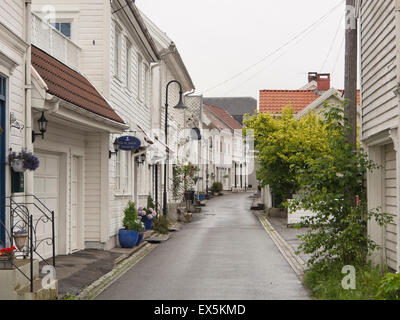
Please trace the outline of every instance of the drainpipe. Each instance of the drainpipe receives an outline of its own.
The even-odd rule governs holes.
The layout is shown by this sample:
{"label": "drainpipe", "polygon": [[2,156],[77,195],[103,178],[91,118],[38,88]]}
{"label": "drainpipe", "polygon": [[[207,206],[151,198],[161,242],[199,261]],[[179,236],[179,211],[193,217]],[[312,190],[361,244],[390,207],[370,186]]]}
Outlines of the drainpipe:
{"label": "drainpipe", "polygon": [[[395,15],[396,37],[396,62],[397,90],[396,90],[398,102],[398,111],[400,108],[400,52],[399,48],[400,44],[400,0],[395,0]],[[399,210],[400,202],[400,150],[395,150],[397,154],[396,156],[397,180],[396,178],[397,190],[397,210]],[[400,220],[396,221],[397,225],[397,243],[400,243]],[[400,272],[400,248],[397,251],[397,272]],[[400,141],[399,133],[400,135],[400,120],[398,123],[398,130],[395,130],[396,137],[395,140]],[[399,219],[399,213],[396,218]],[[386,244],[385,238],[383,243]],[[397,144],[397,149],[400,147]],[[396,142],[395,147],[396,149]],[[382,233],[385,234],[385,232]]]}
{"label": "drainpipe", "polygon": [[[31,102],[32,104],[31,93],[31,20],[31,0],[25,0],[25,40],[29,45],[29,46],[26,52],[25,63],[25,147],[29,152],[33,152],[32,133],[32,109]],[[33,173],[28,170],[26,174],[25,189],[25,194],[33,194]]]}

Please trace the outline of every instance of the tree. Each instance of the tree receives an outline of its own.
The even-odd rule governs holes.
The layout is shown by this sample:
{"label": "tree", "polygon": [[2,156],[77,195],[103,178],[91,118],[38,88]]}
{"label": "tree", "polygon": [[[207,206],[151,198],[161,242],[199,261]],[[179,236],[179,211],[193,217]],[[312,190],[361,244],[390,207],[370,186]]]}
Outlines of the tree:
{"label": "tree", "polygon": [[290,106],[283,108],[282,117],[274,117],[269,114],[259,113],[245,121],[246,128],[244,130],[245,136],[249,130],[254,130],[255,147],[259,152],[259,159],[260,168],[257,173],[258,179],[262,182],[262,186],[269,185],[279,203],[284,202],[299,190],[296,169],[305,167],[310,160],[318,158],[329,153],[329,149],[327,145],[327,133],[325,129],[325,125],[319,116],[313,113],[310,113],[300,119],[296,119]]}
{"label": "tree", "polygon": [[[329,266],[335,261],[345,264],[363,264],[368,255],[378,247],[367,235],[367,221],[374,218],[382,227],[392,220],[387,214],[381,213],[378,208],[374,210],[368,210],[367,206],[366,191],[363,182],[367,171],[375,170],[376,166],[368,157],[360,147],[354,152],[352,143],[347,140],[347,130],[344,124],[348,124],[344,117],[343,107],[330,106],[326,103],[324,115],[324,127],[328,153],[321,153],[319,157],[308,158],[305,166],[296,166],[297,182],[300,187],[297,198],[289,203],[289,207],[294,211],[301,209],[312,211],[314,215],[304,218],[303,222],[310,227],[309,231],[301,237],[302,243],[299,249],[310,256],[309,264],[320,263],[324,266]],[[348,193],[359,197],[357,203],[347,196]]]}

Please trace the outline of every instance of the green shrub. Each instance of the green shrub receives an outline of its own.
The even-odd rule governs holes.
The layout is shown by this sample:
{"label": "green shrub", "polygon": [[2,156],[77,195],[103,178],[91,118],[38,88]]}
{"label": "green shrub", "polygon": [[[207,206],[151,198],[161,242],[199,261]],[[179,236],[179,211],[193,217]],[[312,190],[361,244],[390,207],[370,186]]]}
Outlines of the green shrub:
{"label": "green shrub", "polygon": [[155,217],[153,221],[152,229],[156,232],[160,234],[168,234],[169,232],[168,228],[169,226],[169,222],[167,218],[165,216],[161,215],[156,217]]}
{"label": "green shrub", "polygon": [[128,202],[128,207],[124,210],[124,214],[123,225],[126,230],[135,231],[141,232],[144,231],[144,224],[139,220],[135,203],[131,201]]}
{"label": "green shrub", "polygon": [[378,290],[377,297],[378,299],[389,300],[399,300],[400,298],[400,274],[397,274],[387,273],[383,278],[381,282],[380,286]]}
{"label": "green shrub", "polygon": [[304,284],[310,291],[312,296],[321,300],[375,300],[381,282],[382,276],[378,266],[377,268],[373,268],[369,265],[360,266],[356,267],[356,286],[355,290],[345,290],[342,286],[342,280],[347,275],[342,273],[343,264],[336,262],[328,266],[316,263],[305,275],[304,280]]}
{"label": "green shrub", "polygon": [[223,190],[223,186],[222,183],[218,182],[215,182],[212,184],[212,188],[211,188],[213,192],[218,193],[222,191]]}

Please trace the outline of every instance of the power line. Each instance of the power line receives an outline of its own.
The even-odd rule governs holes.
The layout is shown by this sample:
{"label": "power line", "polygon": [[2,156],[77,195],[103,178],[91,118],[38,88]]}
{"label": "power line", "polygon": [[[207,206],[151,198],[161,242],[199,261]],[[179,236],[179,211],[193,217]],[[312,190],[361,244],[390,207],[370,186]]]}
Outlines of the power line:
{"label": "power line", "polygon": [[326,57],[320,70],[320,72],[321,74],[324,70],[326,64],[332,52],[332,50],[336,41],[338,35],[341,28],[343,19],[344,19],[344,15],[343,15],[339,22],[338,27],[337,29],[331,45],[329,49]]}
{"label": "power line", "polygon": [[342,50],[344,43],[345,39],[345,35],[343,35],[343,37],[338,53],[337,57],[332,70],[333,70],[331,73],[332,78],[335,73],[337,64],[339,60],[341,53],[343,53]]}
{"label": "power line", "polygon": [[296,40],[300,37],[311,28],[313,28],[317,25],[318,25],[323,21],[331,14],[340,6],[343,4],[343,0],[341,0],[338,4],[321,17],[315,22],[295,36],[287,42],[277,49],[272,52],[268,54],[258,61],[230,78],[210,88],[205,90],[203,93],[205,93],[213,90],[229,82],[238,77],[259,64],[263,62],[270,57],[284,48],[288,46],[292,42]]}
{"label": "power line", "polygon": [[[258,71],[247,79],[236,86],[232,89],[231,89],[227,92],[224,94],[226,95],[235,90],[239,87],[245,84],[249,81],[253,79],[263,72],[269,67],[271,66],[288,52],[290,47],[288,47],[287,50],[286,50],[269,64],[260,70]],[[296,45],[308,36],[318,25],[315,25],[314,28],[310,29],[307,33],[305,33],[303,37],[299,38],[293,45],[294,46]]]}

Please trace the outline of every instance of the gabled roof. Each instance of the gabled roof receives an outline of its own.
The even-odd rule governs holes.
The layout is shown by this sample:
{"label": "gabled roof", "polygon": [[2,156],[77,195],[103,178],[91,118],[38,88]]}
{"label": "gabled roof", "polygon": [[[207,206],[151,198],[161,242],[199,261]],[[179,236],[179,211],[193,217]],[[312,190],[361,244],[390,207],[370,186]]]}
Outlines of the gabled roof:
{"label": "gabled roof", "polygon": [[[343,94],[344,90],[337,90],[332,87],[329,91],[321,92],[314,90],[260,90],[260,107],[259,109],[261,113],[281,114],[284,107],[291,105],[295,114],[296,114],[302,111],[312,103],[332,90],[339,93]],[[358,89],[357,105],[360,105],[360,92]]]}
{"label": "gabled roof", "polygon": [[241,129],[243,128],[241,124],[235,120],[232,116],[230,116],[228,112],[222,108],[217,107],[205,104],[204,105],[205,109],[206,109],[210,112],[221,121],[229,128],[233,130],[237,129]]}
{"label": "gabled roof", "polygon": [[38,48],[32,45],[32,65],[37,72],[47,85],[47,92],[81,108],[108,119],[124,124],[124,122],[95,88],[83,75],[72,69]]}
{"label": "gabled roof", "polygon": [[231,116],[235,116],[247,114],[247,113],[252,114],[256,113],[257,107],[257,100],[251,97],[210,97],[208,98],[204,97],[204,103],[209,105],[216,106],[220,107],[226,110]]}
{"label": "gabled roof", "polygon": [[261,113],[281,114],[284,107],[288,106],[290,104],[293,108],[294,113],[298,113],[310,104],[320,96],[313,92],[315,91],[309,90],[260,90],[260,105],[259,109]]}

